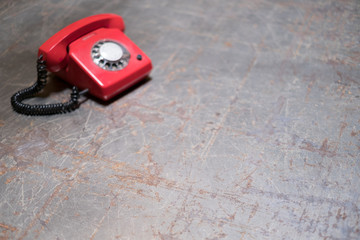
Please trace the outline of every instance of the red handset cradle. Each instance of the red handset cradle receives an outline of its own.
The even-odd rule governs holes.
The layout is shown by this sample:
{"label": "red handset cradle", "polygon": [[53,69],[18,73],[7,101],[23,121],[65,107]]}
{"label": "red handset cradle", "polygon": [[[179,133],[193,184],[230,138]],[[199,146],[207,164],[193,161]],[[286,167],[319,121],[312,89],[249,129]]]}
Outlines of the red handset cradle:
{"label": "red handset cradle", "polygon": [[123,32],[125,27],[122,17],[114,14],[99,14],[82,19],[68,26],[61,30],[49,39],[39,48],[38,55],[42,55],[46,63],[46,68],[68,82],[82,89],[88,89],[91,94],[103,100],[107,100],[139,81],[148,75],[152,68],[151,61],[142,50],[135,45]]}
{"label": "red handset cradle", "polygon": [[82,36],[96,29],[101,28],[117,28],[124,32],[125,26],[122,17],[114,14],[99,14],[82,19],[69,25],[58,32],[41,45],[39,49],[38,55],[42,54],[47,63],[47,67],[49,71],[53,72],[57,72],[66,66],[67,62],[67,48],[70,43]]}

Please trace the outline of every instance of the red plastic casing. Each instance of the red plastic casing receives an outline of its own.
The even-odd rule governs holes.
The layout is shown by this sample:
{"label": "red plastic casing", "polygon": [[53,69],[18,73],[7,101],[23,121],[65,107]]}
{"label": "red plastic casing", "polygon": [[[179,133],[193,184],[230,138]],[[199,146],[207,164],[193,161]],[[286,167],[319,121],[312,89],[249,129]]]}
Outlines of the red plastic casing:
{"label": "red plastic casing", "polygon": [[[108,100],[144,78],[149,74],[152,68],[152,64],[150,58],[123,33],[125,26],[121,17],[114,14],[100,14],[82,19],[66,27],[47,40],[39,49],[39,57],[41,54],[46,62],[47,69],[71,84],[83,89],[88,89],[91,94],[103,100]],[[93,62],[91,54],[91,50],[95,43],[102,40],[108,40],[116,42],[120,44],[127,49],[130,54],[129,64],[121,70],[113,71],[102,69]],[[142,56],[141,60],[136,59],[138,55]]]}

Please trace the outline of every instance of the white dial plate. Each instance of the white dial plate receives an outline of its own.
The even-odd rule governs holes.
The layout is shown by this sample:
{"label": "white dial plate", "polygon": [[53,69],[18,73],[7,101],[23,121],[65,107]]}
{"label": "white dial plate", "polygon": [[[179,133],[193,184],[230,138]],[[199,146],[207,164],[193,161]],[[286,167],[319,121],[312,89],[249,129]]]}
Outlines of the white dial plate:
{"label": "white dial plate", "polygon": [[120,59],[123,55],[123,51],[121,47],[117,44],[113,42],[106,42],[100,47],[99,51],[100,55],[105,59],[109,61],[116,61]]}

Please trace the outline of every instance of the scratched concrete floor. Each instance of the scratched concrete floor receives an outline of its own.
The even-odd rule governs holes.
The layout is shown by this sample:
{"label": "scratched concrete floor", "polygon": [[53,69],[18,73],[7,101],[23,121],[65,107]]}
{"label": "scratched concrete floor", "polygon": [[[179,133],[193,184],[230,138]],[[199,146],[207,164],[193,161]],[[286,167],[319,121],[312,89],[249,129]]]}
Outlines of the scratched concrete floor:
{"label": "scratched concrete floor", "polygon": [[[0,135],[0,239],[360,239],[360,79],[360,14],[360,2],[356,0],[290,1],[186,0],[156,1],[74,1],[2,0],[0,4],[0,77]],[[112,12],[123,16],[127,27],[126,34],[152,58],[154,66],[151,79],[107,105],[91,98],[83,103],[80,109],[70,114],[50,117],[29,117],[15,114],[10,107],[9,99],[14,92],[33,83],[36,77],[35,62],[38,47],[58,30],[82,17],[105,12]],[[51,79],[43,98],[31,100],[37,102],[66,100],[69,87],[57,79]]]}

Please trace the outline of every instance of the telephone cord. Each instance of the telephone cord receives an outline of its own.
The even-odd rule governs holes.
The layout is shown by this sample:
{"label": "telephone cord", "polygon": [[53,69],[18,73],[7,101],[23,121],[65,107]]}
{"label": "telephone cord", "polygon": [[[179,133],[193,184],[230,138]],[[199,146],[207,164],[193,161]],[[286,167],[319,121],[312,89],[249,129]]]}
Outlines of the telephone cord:
{"label": "telephone cord", "polygon": [[47,82],[47,78],[46,61],[44,60],[41,54],[37,60],[37,81],[31,86],[27,88],[21,90],[15,93],[11,98],[11,102],[13,109],[17,112],[21,114],[28,115],[49,115],[60,114],[70,112],[76,110],[79,106],[79,96],[87,92],[87,89],[80,92],[76,86],[73,86],[69,101],[64,103],[44,104],[39,104],[33,105],[22,103],[23,100],[34,97],[34,95],[41,91],[45,86]]}

